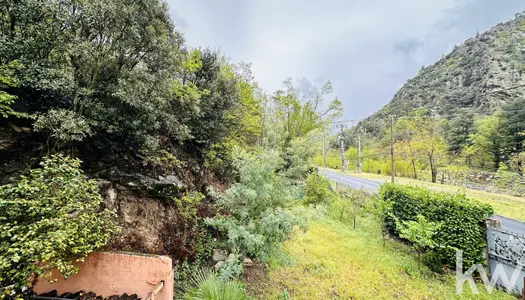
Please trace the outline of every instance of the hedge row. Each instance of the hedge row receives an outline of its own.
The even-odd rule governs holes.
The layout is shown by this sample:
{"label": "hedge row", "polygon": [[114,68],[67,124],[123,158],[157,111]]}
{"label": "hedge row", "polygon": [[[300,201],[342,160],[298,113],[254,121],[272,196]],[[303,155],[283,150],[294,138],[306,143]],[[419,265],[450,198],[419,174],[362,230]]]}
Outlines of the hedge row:
{"label": "hedge row", "polygon": [[421,188],[391,184],[383,184],[380,190],[380,198],[392,202],[392,214],[386,218],[386,226],[390,232],[397,235],[395,218],[398,222],[407,221],[416,221],[418,215],[424,216],[427,220],[441,224],[439,232],[435,237],[438,248],[434,250],[442,263],[454,269],[456,262],[456,250],[463,250],[463,266],[467,268],[476,263],[484,263],[483,250],[486,245],[485,235],[485,222],[493,213],[492,207],[467,198],[461,194],[437,193]]}

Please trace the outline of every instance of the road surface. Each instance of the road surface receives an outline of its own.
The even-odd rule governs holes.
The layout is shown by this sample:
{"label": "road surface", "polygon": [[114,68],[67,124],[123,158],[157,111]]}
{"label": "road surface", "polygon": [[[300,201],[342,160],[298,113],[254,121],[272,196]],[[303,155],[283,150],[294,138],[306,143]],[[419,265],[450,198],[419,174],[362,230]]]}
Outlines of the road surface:
{"label": "road surface", "polygon": [[320,173],[324,175],[331,180],[353,188],[359,189],[363,189],[372,192],[377,192],[381,184],[381,183],[376,181],[365,179],[358,178],[343,174],[326,170],[320,170]]}
{"label": "road surface", "polygon": [[[353,177],[349,175],[331,171],[324,169],[320,169],[319,172],[324,175],[331,180],[350,187],[359,189],[363,189],[372,192],[377,192],[382,183],[378,181]],[[505,231],[518,234],[525,237],[525,223],[520,221],[497,215],[491,217],[500,221],[501,225],[501,229]]]}

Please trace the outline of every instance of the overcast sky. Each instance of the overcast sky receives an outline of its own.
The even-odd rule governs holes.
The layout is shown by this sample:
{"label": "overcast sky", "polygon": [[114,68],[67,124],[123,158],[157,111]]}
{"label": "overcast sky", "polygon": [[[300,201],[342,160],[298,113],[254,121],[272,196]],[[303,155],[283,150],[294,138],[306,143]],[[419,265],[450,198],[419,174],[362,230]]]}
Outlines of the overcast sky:
{"label": "overcast sky", "polygon": [[352,119],[366,117],[388,103],[396,91],[424,65],[431,64],[464,40],[497,24],[513,18],[516,13],[525,10],[525,0],[316,0],[168,0],[172,17],[178,29],[184,33],[188,44],[194,47],[209,47],[219,49],[234,62],[250,62],[255,79],[264,90],[272,92],[281,87],[284,79],[292,77],[303,91],[313,84],[319,85],[326,80],[332,81],[334,93],[343,103],[346,119]]}

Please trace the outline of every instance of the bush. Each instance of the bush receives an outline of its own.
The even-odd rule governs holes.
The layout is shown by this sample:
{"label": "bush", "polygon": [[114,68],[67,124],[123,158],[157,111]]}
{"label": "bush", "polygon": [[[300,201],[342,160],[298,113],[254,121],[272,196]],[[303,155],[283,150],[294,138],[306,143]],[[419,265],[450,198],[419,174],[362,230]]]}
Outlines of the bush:
{"label": "bush", "polygon": [[398,222],[396,226],[400,237],[405,239],[411,242],[418,254],[418,261],[419,263],[422,251],[432,249],[436,246],[435,242],[435,238],[436,234],[440,227],[440,225],[433,222],[428,221],[421,215],[417,215],[417,221],[406,221]]}
{"label": "bush", "polygon": [[290,183],[286,177],[276,171],[282,166],[282,161],[276,152],[265,153],[256,156],[242,152],[235,159],[235,163],[239,170],[239,182],[234,183],[227,191],[219,193],[212,190],[211,194],[215,196],[220,207],[227,211],[227,215],[219,215],[212,219],[206,219],[207,223],[214,226],[227,235],[227,241],[233,253],[245,253],[251,256],[264,259],[273,247],[286,239],[291,235],[293,226],[299,224],[299,220],[287,209],[293,202],[297,191]]}
{"label": "bush", "polygon": [[456,250],[462,250],[465,266],[484,262],[483,252],[486,242],[484,238],[485,220],[493,214],[491,206],[471,200],[460,194],[437,193],[420,188],[403,186],[392,184],[384,184],[380,189],[380,197],[385,201],[389,201],[392,205],[390,213],[385,215],[385,223],[390,232],[400,235],[396,226],[396,221],[401,222],[417,221],[419,214],[429,221],[440,224],[439,234],[434,235],[436,247],[435,251],[441,261],[450,266],[455,266],[455,256]]}
{"label": "bush", "polygon": [[305,194],[304,203],[308,205],[310,204],[317,205],[323,203],[328,203],[333,197],[333,193],[331,189],[330,182],[328,179],[320,175],[316,172],[309,174],[306,180],[305,185]]}
{"label": "bush", "polygon": [[242,256],[238,254],[231,253],[223,263],[218,272],[218,278],[222,280],[233,280],[237,278],[242,274],[243,270],[243,264],[241,260]]}
{"label": "bush", "polygon": [[198,192],[193,191],[189,191],[178,198],[174,197],[173,200],[179,213],[179,217],[176,222],[172,222],[169,227],[169,231],[174,232],[176,239],[168,239],[165,245],[166,249],[169,249],[169,255],[176,257],[182,261],[188,260],[192,262],[199,262],[207,259],[211,256],[212,250],[220,245],[220,241],[214,240],[213,234],[205,223],[203,218],[199,214],[199,210],[207,207],[208,203],[206,203],[204,195]]}
{"label": "bush", "polygon": [[14,284],[15,288],[31,287],[39,276],[50,280],[50,271],[56,267],[65,278],[78,271],[73,262],[82,260],[91,252],[105,245],[118,229],[111,211],[101,208],[102,199],[98,192],[97,182],[87,179],[79,168],[80,160],[56,155],[41,162],[42,169],[32,169],[28,177],[23,177],[17,183],[0,186],[0,254],[0,279],[1,287]]}

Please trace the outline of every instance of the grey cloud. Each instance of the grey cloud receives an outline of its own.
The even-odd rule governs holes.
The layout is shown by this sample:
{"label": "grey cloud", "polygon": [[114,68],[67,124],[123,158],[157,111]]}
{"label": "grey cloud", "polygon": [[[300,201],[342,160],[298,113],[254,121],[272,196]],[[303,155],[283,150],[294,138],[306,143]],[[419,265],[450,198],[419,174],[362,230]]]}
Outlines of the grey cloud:
{"label": "grey cloud", "polygon": [[307,95],[309,92],[314,86],[314,84],[310,80],[305,77],[303,77],[297,80],[297,87],[299,90],[303,95]]}
{"label": "grey cloud", "polygon": [[179,0],[168,0],[172,12],[187,20],[188,26],[179,25],[191,46],[211,46],[220,49],[235,62],[242,61],[251,62],[253,74],[262,88],[269,92],[281,87],[282,81],[289,77],[294,78],[300,89],[307,89],[311,84],[320,85],[326,80],[332,81],[334,93],[343,102],[346,118],[361,118],[373,113],[388,102],[400,86],[409,78],[414,76],[422,66],[432,64],[455,45],[476,34],[486,30],[497,23],[511,19],[515,13],[525,9],[525,0],[362,0],[354,1],[332,0],[323,1],[313,0],[270,0],[260,1],[228,0],[224,1],[204,0],[187,1]]}
{"label": "grey cloud", "polygon": [[449,11],[446,16],[435,26],[445,29],[455,28],[470,34],[477,31],[482,32],[487,30],[498,23],[506,21],[514,17],[515,14],[524,10],[525,10],[525,2],[522,0],[482,0],[478,1],[470,0],[461,3],[456,9]]}
{"label": "grey cloud", "polygon": [[405,55],[409,55],[417,51],[423,44],[424,43],[420,40],[415,38],[409,38],[409,39],[398,41],[394,43],[394,51],[400,52]]}

